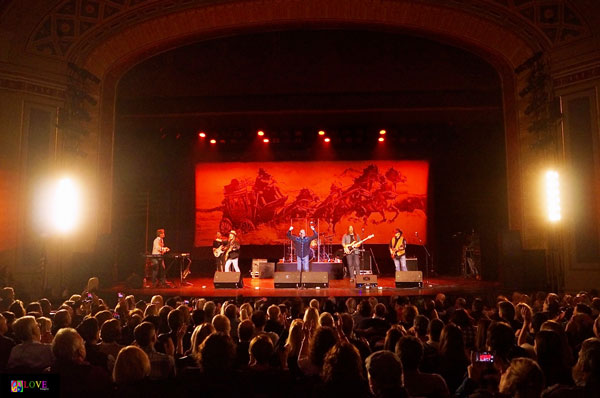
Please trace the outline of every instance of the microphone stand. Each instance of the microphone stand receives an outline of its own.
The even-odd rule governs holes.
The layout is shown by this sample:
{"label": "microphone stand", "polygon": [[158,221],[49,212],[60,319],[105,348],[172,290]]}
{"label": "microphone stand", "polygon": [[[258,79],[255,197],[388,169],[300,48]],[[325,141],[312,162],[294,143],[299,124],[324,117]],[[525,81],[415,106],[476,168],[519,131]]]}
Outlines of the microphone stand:
{"label": "microphone stand", "polygon": [[[426,274],[425,278],[427,283],[428,286],[429,284],[429,262],[431,255],[428,250],[426,246],[421,239],[418,234],[418,232],[415,232],[415,237],[419,240],[420,244],[423,248],[426,254]],[[432,267],[433,265],[433,260],[431,257]]]}

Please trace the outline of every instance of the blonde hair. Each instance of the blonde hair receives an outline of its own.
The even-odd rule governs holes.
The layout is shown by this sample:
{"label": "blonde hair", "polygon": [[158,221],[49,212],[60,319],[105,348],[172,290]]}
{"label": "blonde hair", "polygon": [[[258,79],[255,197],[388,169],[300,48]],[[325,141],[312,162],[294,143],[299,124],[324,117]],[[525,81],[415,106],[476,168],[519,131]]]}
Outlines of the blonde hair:
{"label": "blonde hair", "polygon": [[196,326],[192,334],[191,339],[191,343],[192,355],[198,359],[200,352],[200,347],[204,340],[211,334],[215,332],[214,326],[210,323],[207,322],[200,325]]}
{"label": "blonde hair", "polygon": [[300,319],[294,319],[291,324],[289,329],[289,333],[285,345],[288,355],[298,355],[301,345],[303,336],[302,330],[304,325],[304,321]]}
{"label": "blonde hair", "polygon": [[253,312],[253,308],[251,304],[246,302],[247,303],[243,303],[240,308],[240,312],[241,320],[243,320],[250,319]]}
{"label": "blonde hair", "polygon": [[50,332],[52,328],[52,321],[50,318],[44,317],[39,317],[38,319],[37,317],[38,326],[39,324],[41,334]]}
{"label": "blonde hair", "polygon": [[141,380],[150,375],[151,367],[150,361],[147,355],[143,350],[136,346],[128,346],[121,349],[118,354],[115,362],[112,376],[114,381],[119,384],[129,383]]}
{"label": "blonde hair", "polygon": [[305,324],[310,325],[311,323],[315,327],[318,325],[319,321],[319,313],[317,309],[313,307],[310,307],[306,309],[303,320]]}
{"label": "blonde hair", "polygon": [[35,335],[34,329],[37,324],[35,317],[31,316],[23,316],[23,317],[16,319],[13,324],[12,327],[16,338],[24,342],[28,342],[33,340]]}
{"label": "blonde hair", "polygon": [[334,328],[335,326],[335,322],[333,317],[330,313],[326,312],[323,312],[319,317],[319,326],[325,326]]}

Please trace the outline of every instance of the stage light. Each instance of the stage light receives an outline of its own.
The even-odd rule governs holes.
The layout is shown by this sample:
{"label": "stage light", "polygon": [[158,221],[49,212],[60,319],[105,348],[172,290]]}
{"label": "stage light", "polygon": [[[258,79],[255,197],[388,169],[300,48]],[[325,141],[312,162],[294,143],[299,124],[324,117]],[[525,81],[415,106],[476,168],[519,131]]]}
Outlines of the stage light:
{"label": "stage light", "polygon": [[331,141],[329,137],[325,138],[324,137],[324,142],[329,143]]}
{"label": "stage light", "polygon": [[386,130],[383,129],[379,131],[380,136],[381,135],[385,135],[387,133]]}
{"label": "stage light", "polygon": [[561,220],[560,188],[559,177],[558,172],[552,170],[548,170],[545,175],[546,206],[548,220],[551,222],[557,222]]}
{"label": "stage light", "polygon": [[325,135],[325,131],[321,130],[317,133],[321,136],[324,136]]}
{"label": "stage light", "polygon": [[265,143],[269,143],[270,140],[268,138],[264,138],[263,141]]}
{"label": "stage light", "polygon": [[51,215],[52,225],[57,232],[65,234],[73,230],[76,226],[80,217],[80,205],[81,207],[80,193],[74,182],[69,178],[66,177],[59,180],[55,185],[53,194],[51,198]]}
{"label": "stage light", "polygon": [[264,134],[264,131],[260,130],[257,132],[258,136],[264,136],[265,132]]}
{"label": "stage light", "polygon": [[385,141],[384,137],[379,137],[378,140],[380,142],[384,142]]}
{"label": "stage light", "polygon": [[211,139],[210,142],[210,144],[215,144],[218,142],[214,139]]}
{"label": "stage light", "polygon": [[199,132],[198,136],[201,138],[205,138],[206,136],[206,134],[205,133],[201,131],[202,132]]}

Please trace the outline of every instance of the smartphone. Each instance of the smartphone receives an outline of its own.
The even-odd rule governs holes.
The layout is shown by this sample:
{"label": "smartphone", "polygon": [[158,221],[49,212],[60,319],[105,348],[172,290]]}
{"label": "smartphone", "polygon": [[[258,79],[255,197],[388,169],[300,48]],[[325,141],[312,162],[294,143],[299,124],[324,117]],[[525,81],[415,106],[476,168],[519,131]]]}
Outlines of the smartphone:
{"label": "smartphone", "polygon": [[123,298],[123,293],[121,292],[118,293],[118,298]]}
{"label": "smartphone", "polygon": [[476,352],[475,355],[475,361],[477,362],[490,363],[494,363],[494,354],[491,352],[483,351],[485,352]]}
{"label": "smartphone", "polygon": [[190,301],[188,300],[184,300],[184,303],[187,305],[189,305]]}
{"label": "smartphone", "polygon": [[87,298],[91,300],[93,297],[94,296],[90,293],[88,293],[87,296]]}
{"label": "smartphone", "polygon": [[120,315],[118,313],[114,313],[113,315],[114,319],[120,320]]}

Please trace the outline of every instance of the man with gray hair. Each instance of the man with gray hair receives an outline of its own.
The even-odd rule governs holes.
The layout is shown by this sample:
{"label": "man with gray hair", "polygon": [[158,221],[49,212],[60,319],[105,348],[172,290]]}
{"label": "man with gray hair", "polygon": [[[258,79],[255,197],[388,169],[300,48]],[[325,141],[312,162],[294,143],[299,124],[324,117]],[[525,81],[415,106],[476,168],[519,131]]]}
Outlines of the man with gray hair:
{"label": "man with gray hair", "polygon": [[41,343],[41,335],[39,326],[36,320],[33,316],[24,316],[16,320],[13,324],[13,329],[15,336],[22,343],[13,347],[7,364],[7,369],[15,371],[41,371],[50,366],[54,360],[50,345]]}

